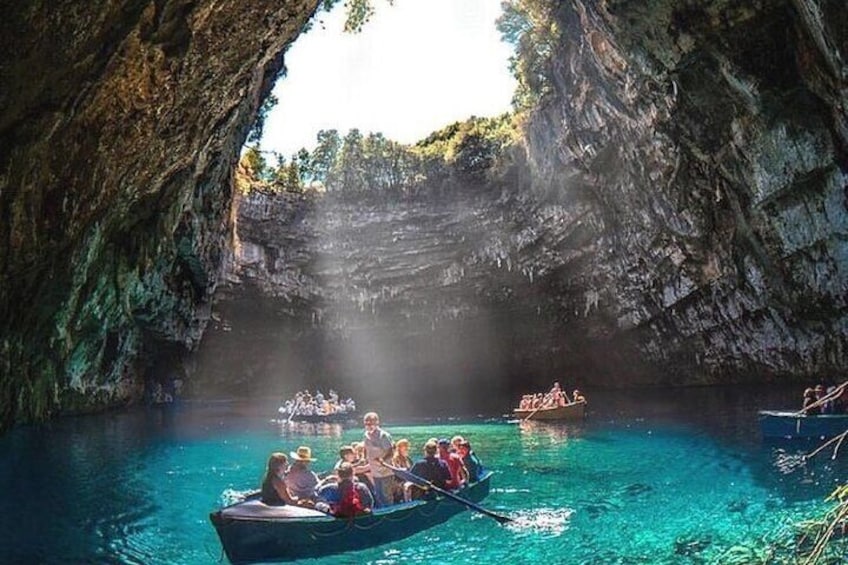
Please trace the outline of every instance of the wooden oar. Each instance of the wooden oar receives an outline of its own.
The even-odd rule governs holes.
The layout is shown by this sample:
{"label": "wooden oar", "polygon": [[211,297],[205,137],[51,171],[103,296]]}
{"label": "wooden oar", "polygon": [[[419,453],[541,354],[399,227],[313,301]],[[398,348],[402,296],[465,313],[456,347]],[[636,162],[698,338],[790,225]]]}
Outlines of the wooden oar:
{"label": "wooden oar", "polygon": [[298,401],[293,408],[291,413],[288,418],[287,423],[290,424],[299,407],[301,403]]}
{"label": "wooden oar", "polygon": [[495,519],[498,523],[503,524],[514,521],[512,518],[493,512],[473,502],[435,485],[430,481],[412,473],[405,469],[395,467],[387,464],[381,460],[377,460],[379,463],[393,471],[396,475],[405,480],[413,483],[419,486],[429,488],[436,492],[454,500],[480,513]]}
{"label": "wooden oar", "polygon": [[536,408],[527,416],[521,421],[525,422],[528,421],[531,417],[537,413],[543,406],[540,405],[540,406]]}

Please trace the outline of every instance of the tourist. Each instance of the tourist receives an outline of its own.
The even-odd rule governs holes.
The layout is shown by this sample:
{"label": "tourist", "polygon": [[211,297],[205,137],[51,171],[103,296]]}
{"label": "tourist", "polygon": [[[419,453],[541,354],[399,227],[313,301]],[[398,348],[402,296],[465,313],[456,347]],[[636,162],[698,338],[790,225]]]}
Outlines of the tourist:
{"label": "tourist", "polygon": [[450,441],[451,447],[451,451],[458,454],[459,445],[465,441],[463,437],[459,435],[455,435],[457,436],[452,437]]}
{"label": "tourist", "polygon": [[[364,460],[359,460],[357,456],[357,451],[353,445],[344,445],[339,450],[339,459],[334,467],[334,473],[337,473],[340,467],[344,462],[349,463],[354,470],[354,474],[370,488],[370,480],[366,478],[369,471],[369,467]],[[365,478],[359,478],[360,476],[364,476]]]}
{"label": "tourist", "polygon": [[374,412],[370,412],[364,415],[363,421],[365,429],[364,434],[364,443],[366,459],[370,467],[370,474],[373,481],[373,488],[376,507],[383,507],[393,504],[392,490],[394,473],[382,462],[390,462],[393,454],[393,446],[390,434],[380,428],[380,422],[378,414]]}
{"label": "tourist", "polygon": [[356,461],[356,452],[352,445],[342,445],[339,450],[339,459],[334,466],[334,472],[337,472],[341,465],[346,462],[352,464]]}
{"label": "tourist", "polygon": [[410,443],[408,439],[401,439],[396,442],[394,449],[394,455],[392,459],[392,466],[408,470],[412,467],[413,462],[409,456],[409,451]]}
{"label": "tourist", "polygon": [[310,500],[314,501],[316,497],[316,488],[319,482],[319,478],[309,467],[310,463],[316,460],[312,456],[310,447],[304,446],[299,446],[295,452],[291,452],[290,455],[293,461],[285,480],[287,488],[292,496],[304,500]]}
{"label": "tourist", "polygon": [[348,463],[343,463],[338,471],[338,503],[331,507],[333,515],[337,517],[347,517],[351,518],[357,515],[370,512],[374,505],[374,501],[368,488],[354,478],[353,467]]}
{"label": "tourist", "polygon": [[568,400],[567,396],[561,388],[560,384],[557,380],[553,385],[551,390],[549,394],[551,395],[552,399],[552,406],[563,406],[567,404]]}
{"label": "tourist", "polygon": [[438,440],[437,444],[439,459],[447,463],[450,475],[450,479],[447,483],[447,488],[453,490],[461,488],[467,480],[468,474],[467,470],[463,467],[462,459],[459,454],[450,452],[450,441],[445,438]]}
{"label": "tourist", "polygon": [[587,403],[587,401],[585,397],[578,388],[573,391],[572,398],[572,402],[578,403],[577,402]]}
{"label": "tourist", "polygon": [[464,440],[459,445],[458,452],[467,471],[468,475],[468,482],[473,483],[478,481],[483,473],[483,467],[481,461],[473,451],[469,442]]}
{"label": "tourist", "polygon": [[261,486],[261,501],[265,504],[272,506],[282,506],[288,504],[295,504],[296,502],[290,495],[287,489],[285,481],[286,473],[288,469],[288,461],[284,453],[276,452],[272,453],[268,461],[266,474]]}
{"label": "tourist", "polygon": [[[447,488],[448,481],[452,479],[447,463],[437,458],[438,448],[438,444],[430,439],[424,446],[424,458],[416,462],[410,470],[410,473],[430,482],[435,486],[442,489]],[[406,494],[406,499],[409,500],[418,496],[423,490],[419,486],[412,483],[407,483]]]}
{"label": "tourist", "polygon": [[[395,443],[394,450],[394,454],[392,460],[392,466],[396,468],[407,470],[411,468],[413,463],[409,455],[410,442],[406,439],[400,439]],[[404,480],[395,475],[393,482],[392,495],[395,503],[399,503],[404,501]]]}
{"label": "tourist", "polygon": [[327,416],[335,414],[349,414],[355,412],[355,404],[351,398],[340,401],[337,393],[332,389],[326,398],[320,390],[316,390],[315,395],[311,395],[310,390],[298,391],[293,398],[285,401],[278,411],[281,415],[292,416],[296,415],[307,416]]}
{"label": "tourist", "polygon": [[802,411],[808,415],[816,415],[820,414],[820,410],[818,406],[815,406],[817,399],[814,388],[808,388],[804,390],[803,396],[803,400]]}
{"label": "tourist", "polygon": [[374,487],[372,479],[370,475],[370,466],[366,459],[364,442],[354,442],[351,444],[354,449],[356,456],[353,462],[355,477],[361,482],[367,485],[372,492],[374,491]]}

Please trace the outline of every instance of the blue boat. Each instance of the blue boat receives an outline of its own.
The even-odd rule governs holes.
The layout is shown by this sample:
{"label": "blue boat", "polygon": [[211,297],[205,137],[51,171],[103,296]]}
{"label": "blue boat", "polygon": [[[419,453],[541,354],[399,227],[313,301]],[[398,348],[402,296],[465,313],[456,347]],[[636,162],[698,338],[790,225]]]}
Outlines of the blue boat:
{"label": "blue boat", "polygon": [[759,421],[763,438],[798,439],[822,439],[836,436],[848,430],[848,414],[807,415],[794,411],[759,411]]}
{"label": "blue boat", "polygon": [[[246,563],[260,561],[286,561],[304,558],[317,557],[364,549],[405,538],[441,523],[464,510],[466,506],[446,496],[438,495],[434,498],[418,500],[377,509],[370,513],[351,518],[337,518],[316,510],[292,506],[268,506],[257,500],[249,500],[232,505],[210,514],[210,518],[217,532],[226,555],[232,563]],[[474,503],[479,502],[488,495],[491,472],[486,472],[479,481],[453,493]]]}

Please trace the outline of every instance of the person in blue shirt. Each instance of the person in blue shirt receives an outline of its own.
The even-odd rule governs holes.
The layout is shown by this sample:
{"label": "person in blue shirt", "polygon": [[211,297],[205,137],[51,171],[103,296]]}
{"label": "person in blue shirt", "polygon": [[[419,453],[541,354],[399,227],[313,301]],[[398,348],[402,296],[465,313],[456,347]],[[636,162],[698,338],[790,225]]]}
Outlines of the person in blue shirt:
{"label": "person in blue shirt", "polygon": [[[434,441],[428,441],[424,447],[424,458],[416,462],[410,470],[411,473],[432,483],[437,487],[442,489],[446,489],[451,476],[446,462],[437,457],[438,449],[438,444]],[[416,498],[421,495],[422,489],[416,485],[410,483],[407,487],[416,486],[414,490],[407,489],[407,498]]]}

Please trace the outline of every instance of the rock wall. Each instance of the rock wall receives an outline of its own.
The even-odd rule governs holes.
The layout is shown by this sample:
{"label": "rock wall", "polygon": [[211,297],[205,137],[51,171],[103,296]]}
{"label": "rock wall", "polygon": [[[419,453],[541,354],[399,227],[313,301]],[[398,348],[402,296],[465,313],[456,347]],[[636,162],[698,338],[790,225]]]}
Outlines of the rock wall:
{"label": "rock wall", "polygon": [[385,406],[388,398],[401,398],[424,383],[432,401],[422,400],[420,407],[457,402],[468,408],[467,399],[485,389],[491,399],[527,385],[535,377],[552,374],[551,363],[563,363],[550,353],[558,333],[557,320],[550,316],[551,295],[533,284],[534,273],[517,269],[511,249],[526,237],[526,219],[512,198],[497,191],[466,191],[408,200],[349,201],[329,195],[274,193],[256,190],[238,197],[237,242],[231,268],[217,294],[212,323],[199,350],[192,393],[218,395],[245,393],[266,396],[307,387],[334,387],[365,401],[371,398]]}
{"label": "rock wall", "polygon": [[[848,356],[848,125],[846,121],[848,16],[839,1],[692,2],[572,1],[552,3],[558,36],[547,79],[548,92],[528,121],[526,143],[533,188],[515,185],[483,195],[375,208],[363,203],[296,215],[288,204],[261,195],[245,203],[240,231],[247,253],[245,272],[258,296],[275,295],[305,308],[310,323],[336,336],[378,331],[410,356],[391,365],[396,375],[416,374],[415,351],[429,351],[434,373],[487,374],[504,390],[563,376],[572,382],[608,385],[688,385],[792,379],[844,379]],[[486,343],[490,345],[454,358],[431,344],[438,335],[451,335],[451,343]],[[306,374],[326,374],[327,368],[281,366],[269,372],[307,381]],[[273,217],[291,228],[287,235],[261,231]],[[324,343],[321,352],[342,350]]]}
{"label": "rock wall", "polygon": [[848,359],[846,293],[848,286],[848,50],[848,13],[843,2],[831,0],[757,1],[571,1],[559,3],[555,15],[561,35],[550,71],[551,91],[532,120],[528,135],[529,152],[541,193],[572,211],[561,229],[586,232],[579,259],[568,262],[570,282],[592,298],[593,331],[614,337],[627,348],[596,348],[612,354],[598,358],[600,372],[633,382],[646,378],[671,383],[709,383],[778,377],[844,378]]}
{"label": "rock wall", "polygon": [[140,398],[154,359],[192,349],[201,336],[227,242],[232,169],[260,102],[282,67],[282,53],[314,11],[318,0],[214,2],[210,0],[118,0],[107,2],[45,2],[5,3],[0,31],[0,231],[0,429],[17,420],[39,419],[58,409],[70,411],[121,404]]}

